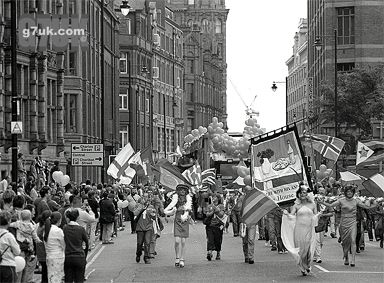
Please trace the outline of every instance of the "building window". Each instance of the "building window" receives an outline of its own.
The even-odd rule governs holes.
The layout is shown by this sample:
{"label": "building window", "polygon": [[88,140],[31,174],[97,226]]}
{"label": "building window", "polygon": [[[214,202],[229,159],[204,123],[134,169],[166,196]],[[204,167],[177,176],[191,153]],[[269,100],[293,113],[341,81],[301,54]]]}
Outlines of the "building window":
{"label": "building window", "polygon": [[128,110],[128,89],[126,93],[123,93],[119,94],[120,98],[120,101],[119,110]]}
{"label": "building window", "polygon": [[123,74],[127,74],[128,55],[127,52],[123,52],[121,53],[120,64],[120,73]]}
{"label": "building window", "polygon": [[220,19],[216,19],[215,22],[215,33],[221,34],[222,32],[222,23]]}
{"label": "building window", "polygon": [[208,33],[210,28],[209,25],[209,21],[207,19],[203,19],[201,24],[202,26],[202,32],[204,33]]}
{"label": "building window", "polygon": [[76,69],[77,62],[76,61],[76,55],[77,55],[75,51],[71,51],[70,53],[69,51],[69,57],[68,74],[71,75],[75,75],[77,74]]}
{"label": "building window", "polygon": [[122,148],[123,147],[128,144],[129,140],[128,139],[128,126],[120,126],[120,131],[119,131],[121,143]]}
{"label": "building window", "polygon": [[77,102],[77,95],[75,94],[67,94],[65,100],[65,128],[66,132],[71,133],[73,133],[77,131],[77,107],[78,109]]}
{"label": "building window", "polygon": [[186,95],[186,97],[187,101],[194,102],[194,93],[193,95],[194,89],[194,84],[192,83],[187,83],[186,86],[186,91],[185,89]]}
{"label": "building window", "polygon": [[340,7],[342,8],[337,8],[337,17],[338,31],[337,29],[338,34],[337,36],[338,40],[338,44],[342,45],[349,44],[354,44],[354,38],[355,40],[354,31],[354,7]]}
{"label": "building window", "polygon": [[147,97],[145,100],[145,112],[148,113],[149,113],[149,107],[150,109],[149,100]]}
{"label": "building window", "polygon": [[337,68],[338,72],[348,72],[352,71],[355,67],[355,63],[353,62],[351,63],[339,63],[337,64]]}

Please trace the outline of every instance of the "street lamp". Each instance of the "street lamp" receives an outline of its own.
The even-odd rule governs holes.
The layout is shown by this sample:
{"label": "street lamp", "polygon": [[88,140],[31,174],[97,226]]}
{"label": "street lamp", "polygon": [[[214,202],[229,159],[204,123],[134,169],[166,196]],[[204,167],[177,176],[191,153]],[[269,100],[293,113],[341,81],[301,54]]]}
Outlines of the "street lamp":
{"label": "street lamp", "polygon": [[288,92],[288,80],[287,82],[288,76],[287,78],[286,76],[285,81],[273,81],[272,86],[271,88],[273,92],[276,92],[277,88],[278,90],[277,84],[285,84],[286,88],[286,94],[285,92],[286,98],[286,124],[288,124],[288,96],[287,98]]}
{"label": "street lamp", "polygon": [[[338,114],[337,110],[338,104],[338,84],[337,63],[337,31],[338,30],[334,29],[334,34],[329,36],[326,35],[321,37],[328,37],[333,36],[334,38],[334,96],[335,94],[334,103],[334,110],[335,130],[335,137],[339,136],[338,135]],[[320,51],[323,45],[320,36],[317,36],[315,40],[314,45],[317,51]]]}
{"label": "street lamp", "polygon": [[131,6],[128,3],[128,1],[125,1],[123,0],[121,5],[120,6],[120,10],[123,16],[127,16],[130,11]]}

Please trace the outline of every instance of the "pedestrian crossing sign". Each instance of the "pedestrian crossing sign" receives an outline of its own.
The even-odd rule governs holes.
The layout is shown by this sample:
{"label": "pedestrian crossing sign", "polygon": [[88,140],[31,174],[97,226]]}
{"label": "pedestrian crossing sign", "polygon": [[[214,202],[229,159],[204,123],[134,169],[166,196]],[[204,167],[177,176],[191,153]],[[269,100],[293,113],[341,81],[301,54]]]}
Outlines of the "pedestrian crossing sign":
{"label": "pedestrian crossing sign", "polygon": [[22,122],[20,121],[12,121],[11,124],[11,134],[22,134],[23,132]]}

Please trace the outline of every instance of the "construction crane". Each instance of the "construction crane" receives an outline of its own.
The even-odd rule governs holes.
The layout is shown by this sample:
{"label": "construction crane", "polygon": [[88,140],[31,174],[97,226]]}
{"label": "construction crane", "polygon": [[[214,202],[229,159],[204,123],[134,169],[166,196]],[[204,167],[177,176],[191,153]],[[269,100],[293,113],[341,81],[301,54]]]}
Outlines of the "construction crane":
{"label": "construction crane", "polygon": [[252,104],[247,105],[243,98],[230,78],[229,79],[229,80],[235,91],[243,103],[246,109],[245,110],[246,114],[248,118],[258,117],[260,113],[252,108],[252,106],[254,103],[257,97],[257,93],[254,97],[251,103]]}

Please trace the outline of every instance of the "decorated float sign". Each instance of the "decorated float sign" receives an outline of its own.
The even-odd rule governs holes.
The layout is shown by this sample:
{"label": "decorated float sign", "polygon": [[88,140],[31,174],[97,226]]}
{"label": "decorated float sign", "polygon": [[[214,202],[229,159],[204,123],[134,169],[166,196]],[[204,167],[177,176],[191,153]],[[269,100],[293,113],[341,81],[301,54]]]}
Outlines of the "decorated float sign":
{"label": "decorated float sign", "polygon": [[302,181],[312,187],[312,186],[307,166],[299,140],[296,128],[292,128],[269,136],[262,137],[252,142],[251,148],[252,168],[252,172],[253,184],[258,188],[266,191],[267,195],[274,199],[278,204],[295,201],[299,182]]}

